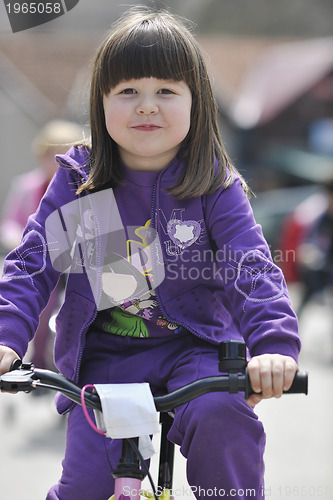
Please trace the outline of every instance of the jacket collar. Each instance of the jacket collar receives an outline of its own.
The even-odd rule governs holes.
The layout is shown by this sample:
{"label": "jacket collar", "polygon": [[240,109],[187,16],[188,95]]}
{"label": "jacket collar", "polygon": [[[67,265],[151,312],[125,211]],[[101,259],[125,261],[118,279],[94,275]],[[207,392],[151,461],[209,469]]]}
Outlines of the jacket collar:
{"label": "jacket collar", "polygon": [[[56,159],[59,164],[71,167],[78,173],[84,182],[88,179],[89,173],[89,149],[87,146],[79,145],[71,148],[66,154],[60,155],[56,155]],[[164,187],[172,187],[180,176],[184,167],[184,162],[177,157],[176,156],[164,169],[157,173],[157,177],[160,183]]]}

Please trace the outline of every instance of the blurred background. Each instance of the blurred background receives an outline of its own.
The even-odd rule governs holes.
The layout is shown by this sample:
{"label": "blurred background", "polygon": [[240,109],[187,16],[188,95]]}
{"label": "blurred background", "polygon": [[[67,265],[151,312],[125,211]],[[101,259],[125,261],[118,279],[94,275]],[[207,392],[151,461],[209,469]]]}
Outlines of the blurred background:
{"label": "blurred background", "polygon": [[[333,349],[332,313],[333,237],[333,0],[280,0],[274,3],[263,0],[190,0],[140,1],[80,0],[77,6],[65,15],[42,26],[13,34],[2,1],[0,5],[0,139],[1,157],[0,209],[2,218],[0,255],[4,256],[15,240],[8,241],[9,228],[4,228],[18,204],[14,196],[23,186],[44,190],[47,177],[32,180],[30,172],[41,171],[45,155],[36,149],[36,136],[51,122],[74,125],[67,137],[88,134],[86,105],[88,89],[89,63],[107,28],[130,6],[141,4],[166,8],[195,22],[194,31],[203,47],[219,107],[222,136],[231,157],[253,190],[252,206],[271,248],[274,261],[284,270],[294,306],[299,314],[303,348],[301,366],[310,372],[310,395],[306,398],[298,396],[262,403],[258,409],[268,432],[267,459],[267,498],[333,498],[332,459],[333,432],[329,416],[332,409]],[[51,399],[0,395],[0,453],[9,463],[0,467],[0,498],[10,499],[20,495],[27,500],[41,500],[48,485],[57,480],[63,448],[64,428],[51,407]],[[16,474],[24,479],[15,482]]]}

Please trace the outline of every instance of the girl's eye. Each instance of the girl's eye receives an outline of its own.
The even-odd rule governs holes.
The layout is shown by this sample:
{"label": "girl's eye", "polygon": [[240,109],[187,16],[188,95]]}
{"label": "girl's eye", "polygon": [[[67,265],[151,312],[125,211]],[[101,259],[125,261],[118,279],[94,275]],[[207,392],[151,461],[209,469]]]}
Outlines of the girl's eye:
{"label": "girl's eye", "polygon": [[164,88],[166,89],[160,89],[158,92],[158,94],[163,94],[167,95],[170,94],[174,94],[174,92],[172,90],[168,89]]}
{"label": "girl's eye", "polygon": [[136,90],[132,88],[128,88],[123,90],[120,92],[120,94],[131,95],[136,93]]}

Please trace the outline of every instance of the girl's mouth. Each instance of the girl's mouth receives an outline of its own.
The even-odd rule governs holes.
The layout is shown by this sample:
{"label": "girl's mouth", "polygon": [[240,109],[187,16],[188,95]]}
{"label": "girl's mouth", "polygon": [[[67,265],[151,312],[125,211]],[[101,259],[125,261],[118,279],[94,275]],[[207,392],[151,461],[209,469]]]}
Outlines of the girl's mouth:
{"label": "girl's mouth", "polygon": [[158,125],[148,124],[141,124],[143,125],[134,126],[133,128],[136,130],[146,132],[152,132],[160,129],[162,127],[156,126]]}

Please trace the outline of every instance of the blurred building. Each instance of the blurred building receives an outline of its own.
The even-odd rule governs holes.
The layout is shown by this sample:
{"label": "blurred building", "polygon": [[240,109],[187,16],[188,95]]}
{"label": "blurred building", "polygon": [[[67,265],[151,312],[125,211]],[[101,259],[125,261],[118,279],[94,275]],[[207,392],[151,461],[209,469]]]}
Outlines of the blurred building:
{"label": "blurred building", "polygon": [[245,164],[261,168],[261,175],[256,177],[266,182],[269,187],[299,185],[305,183],[324,183],[333,174],[333,37],[289,42],[268,48],[254,63],[245,74],[231,108],[230,117],[239,130],[239,149],[241,160]]}

